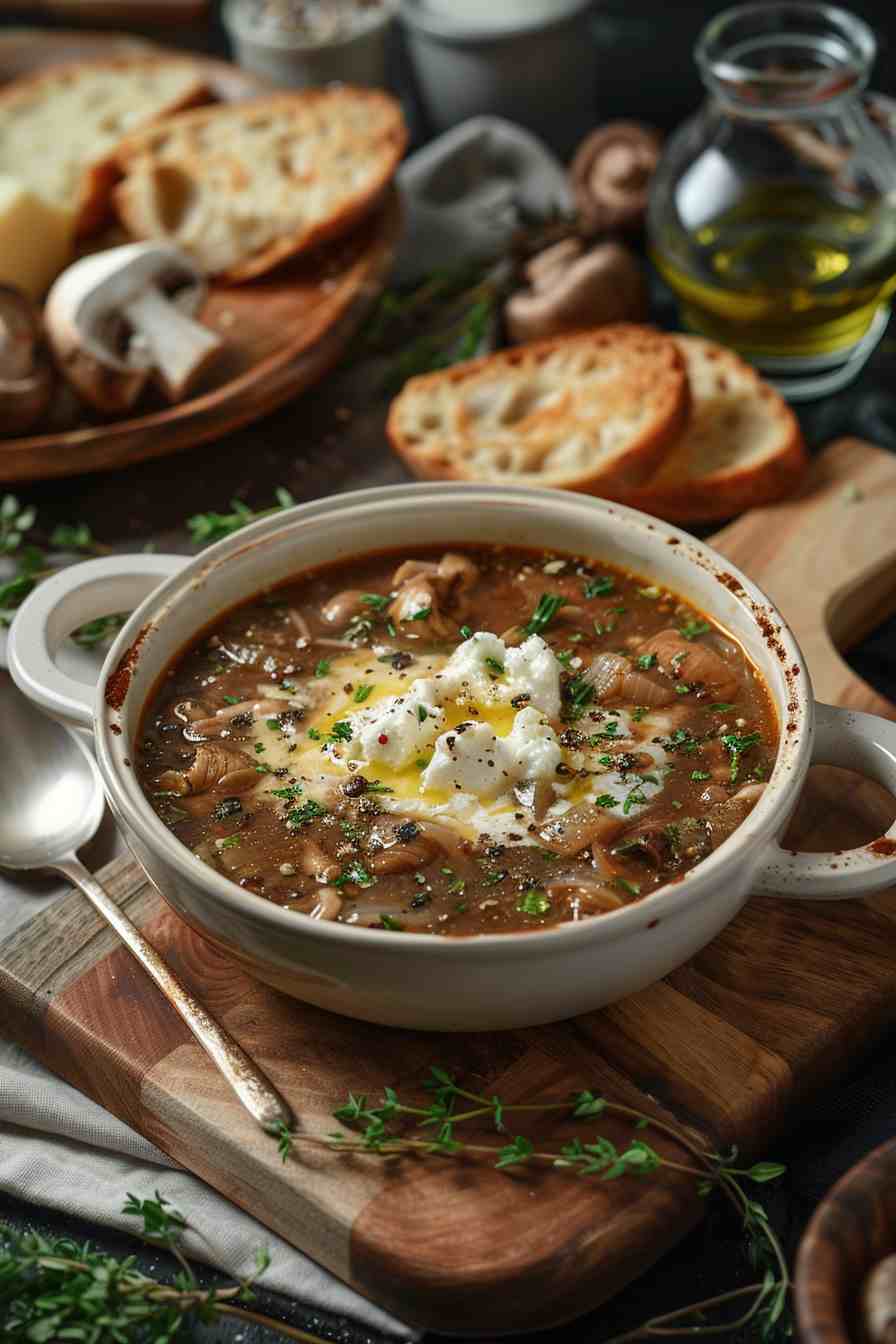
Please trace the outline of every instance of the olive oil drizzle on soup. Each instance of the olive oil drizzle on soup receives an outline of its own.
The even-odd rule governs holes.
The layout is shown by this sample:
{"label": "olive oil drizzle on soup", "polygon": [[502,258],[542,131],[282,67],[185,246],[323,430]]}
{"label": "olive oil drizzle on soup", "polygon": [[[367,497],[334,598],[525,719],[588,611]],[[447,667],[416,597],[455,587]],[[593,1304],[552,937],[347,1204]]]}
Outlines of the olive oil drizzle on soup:
{"label": "olive oil drizzle on soup", "polygon": [[759,799],[774,762],[779,732],[767,689],[739,646],[695,608],[650,581],[599,562],[517,548],[457,546],[372,555],[311,571],[229,612],[177,659],[161,680],[145,712],[136,755],[140,782],[160,819],[200,858],[247,890],[302,916],[388,930],[459,935],[531,930],[608,913],[678,879],[726,840]]}

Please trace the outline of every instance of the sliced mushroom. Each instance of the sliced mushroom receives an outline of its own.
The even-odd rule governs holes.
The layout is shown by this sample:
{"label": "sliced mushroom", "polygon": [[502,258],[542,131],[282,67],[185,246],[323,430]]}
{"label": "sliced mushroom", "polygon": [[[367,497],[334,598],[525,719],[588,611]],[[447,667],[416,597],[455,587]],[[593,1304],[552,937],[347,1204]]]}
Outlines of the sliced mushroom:
{"label": "sliced mushroom", "polygon": [[646,287],[639,263],[631,251],[617,242],[602,242],[583,255],[580,244],[569,240],[550,249],[551,258],[533,273],[532,266],[542,259],[538,258],[527,268],[531,287],[514,293],[506,303],[504,313],[508,332],[512,340],[519,343],[552,337],[563,333],[614,322],[643,320],[647,309]]}
{"label": "sliced mushroom", "polygon": [[137,243],[107,250],[78,260],[62,274],[49,292],[45,313],[47,333],[59,366],[87,403],[106,414],[128,410],[137,400],[150,378],[154,376],[168,400],[177,402],[191,390],[225,348],[220,337],[192,319],[205,295],[205,282],[192,261],[177,249],[158,243]]}
{"label": "sliced mushroom", "polygon": [[241,751],[214,743],[198,745],[192,765],[185,771],[169,770],[161,775],[158,782],[160,789],[182,795],[203,793],[218,787],[232,793],[244,792],[258,783],[259,777],[249,757]]}
{"label": "sliced mushroom", "polygon": [[540,833],[544,844],[565,857],[570,857],[580,853],[593,844],[607,845],[617,838],[625,824],[619,817],[590,803],[583,803],[569,809],[559,817],[553,818],[544,825]]}
{"label": "sliced mushroom", "polygon": [[24,433],[32,427],[49,406],[54,386],[52,367],[42,345],[39,316],[30,299],[23,293],[11,287],[0,286],[0,434],[11,436]]}
{"label": "sliced mushroom", "polygon": [[646,211],[650,181],[661,152],[661,136],[655,129],[635,122],[616,121],[598,128],[587,137],[575,154],[570,169],[571,186],[583,225],[590,233],[636,228],[642,224]]}

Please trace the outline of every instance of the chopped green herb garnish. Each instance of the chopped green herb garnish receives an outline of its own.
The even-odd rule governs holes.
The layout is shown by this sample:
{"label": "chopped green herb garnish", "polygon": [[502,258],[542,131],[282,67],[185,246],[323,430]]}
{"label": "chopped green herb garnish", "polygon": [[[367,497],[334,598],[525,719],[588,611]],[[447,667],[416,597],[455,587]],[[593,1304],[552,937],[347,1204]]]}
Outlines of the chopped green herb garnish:
{"label": "chopped green herb garnish", "polygon": [[623,803],[623,811],[624,815],[628,815],[631,811],[633,807],[644,805],[649,801],[643,790],[640,780],[627,794]]}
{"label": "chopped green herb garnish", "polygon": [[380,781],[373,780],[367,782],[366,794],[382,794],[393,793],[394,789],[390,786],[388,786]]}
{"label": "chopped green herb garnish", "polygon": [[555,656],[557,660],[562,666],[567,668],[570,666],[572,655],[569,651],[555,651]]}
{"label": "chopped green herb garnish", "polygon": [[229,705],[233,705],[241,703],[240,698],[236,696],[229,695],[225,695],[223,698],[225,703]]}
{"label": "chopped green herb garnish", "polygon": [[640,893],[640,885],[629,881],[621,877],[617,876],[614,880],[618,886],[628,894],[632,896],[638,896]]}
{"label": "chopped green herb garnish", "polygon": [[360,599],[362,603],[378,611],[385,609],[389,605],[390,597],[371,593],[362,593]]}
{"label": "chopped green herb garnish", "polygon": [[393,639],[396,635],[396,628],[394,624],[391,620],[386,620],[386,628],[388,635]]}
{"label": "chopped green herb garnish", "polygon": [[374,688],[374,684],[360,684],[355,691],[353,697],[354,703],[362,703],[369,697]]}
{"label": "chopped green herb garnish", "polygon": [[699,770],[693,770],[690,775],[691,781],[700,782],[708,780],[711,778],[710,772]]}
{"label": "chopped green herb garnish", "polygon": [[276,797],[285,799],[289,801],[293,801],[299,797],[303,791],[302,785],[296,784],[282,787],[281,788],[270,790],[271,795]]}
{"label": "chopped green herb garnish", "polygon": [[391,931],[403,931],[404,927],[398,920],[386,913],[380,913],[380,921],[382,928]]}
{"label": "chopped green herb garnish", "polygon": [[472,629],[467,625],[463,625],[459,627],[459,633],[466,641],[472,637]]}
{"label": "chopped green herb garnish", "polygon": [[483,877],[483,882],[491,886],[505,880],[508,875],[508,871],[505,869],[501,870],[490,870],[485,873]]}
{"label": "chopped green herb garnish", "polygon": [[491,656],[486,656],[484,660],[487,667],[495,676],[500,676],[504,675],[504,665],[497,659]]}
{"label": "chopped green herb garnish", "polygon": [[639,722],[648,714],[649,710],[647,706],[636,706],[631,712],[632,721]]}
{"label": "chopped green herb garnish", "polygon": [[279,719],[273,718],[268,718],[265,722],[267,727],[273,731],[279,731],[282,726]]}
{"label": "chopped green herb garnish", "polygon": [[422,723],[426,721],[428,717],[428,709],[422,704],[417,704],[417,717],[419,722]]}
{"label": "chopped green herb garnish", "polygon": [[215,842],[218,849],[227,849],[238,846],[240,843],[240,836],[235,834]]}
{"label": "chopped green herb garnish", "polygon": [[551,902],[547,895],[541,888],[531,887],[522,892],[516,908],[519,912],[534,916],[546,914],[551,908]]}
{"label": "chopped green herb garnish", "polygon": [[376,881],[360,861],[355,860],[350,863],[333,882],[334,887],[342,887],[349,883],[353,883],[363,886],[371,886]]}
{"label": "chopped green herb garnish", "polygon": [[635,660],[638,668],[642,670],[648,670],[656,666],[658,659],[655,653],[639,655]]}
{"label": "chopped green herb garnish", "polygon": [[595,685],[584,676],[579,676],[569,680],[564,689],[564,696],[567,702],[564,712],[564,717],[568,719],[576,719],[583,715],[589,703],[593,700],[595,693]]}
{"label": "chopped green herb garnish", "polygon": [[318,662],[314,670],[314,677],[321,678],[325,676],[330,672],[331,664],[329,660],[321,659]]}
{"label": "chopped green herb garnish", "polygon": [[709,706],[710,710],[717,712],[726,712],[735,708],[735,704],[728,702],[716,702]]}
{"label": "chopped green herb garnish", "polygon": [[679,634],[689,642],[704,634],[708,633],[711,629],[710,624],[704,620],[692,620],[679,627]]}
{"label": "chopped green herb garnish", "polygon": [[416,768],[420,770],[425,770],[433,757],[419,756],[414,763]]}
{"label": "chopped green herb garnish", "polygon": [[527,635],[541,634],[553,620],[560,608],[566,604],[567,599],[560,595],[543,593],[539,598],[532,615],[529,620],[522,628]]}
{"label": "chopped green herb garnish", "polygon": [[615,807],[618,801],[613,795],[606,793],[597,796],[594,800],[595,804],[602,808],[609,809]]}
{"label": "chopped green herb garnish", "polygon": [[332,726],[325,739],[326,743],[343,743],[351,741],[353,734],[352,725],[347,721],[336,721]]}
{"label": "chopped green herb garnish", "polygon": [[319,730],[311,726],[308,730],[307,735],[309,739],[316,741],[321,740],[321,734]]}
{"label": "chopped green herb garnish", "polygon": [[739,771],[741,755],[761,742],[761,735],[758,731],[746,735],[730,734],[723,735],[721,741],[731,756],[730,777],[731,783],[736,783]]}
{"label": "chopped green herb garnish", "polygon": [[408,619],[412,621],[422,621],[428,619],[432,612],[432,606],[417,609]]}
{"label": "chopped green herb garnish", "polygon": [[675,693],[679,695],[684,695],[688,694],[693,690],[692,686],[686,683],[677,683],[674,687]]}
{"label": "chopped green herb garnish", "polygon": [[255,765],[255,770],[257,773],[266,774],[272,773],[272,769],[267,763],[259,763]]}
{"label": "chopped green herb garnish", "polygon": [[584,587],[584,595],[586,599],[592,599],[597,597],[606,595],[613,591],[615,587],[615,579],[610,576],[599,576],[588,581]]}
{"label": "chopped green herb garnish", "polygon": [[257,755],[265,752],[266,748],[264,744],[260,743],[256,743],[254,749]]}
{"label": "chopped green herb garnish", "polygon": [[449,885],[447,889],[449,893],[463,893],[466,884],[464,878],[455,878]]}
{"label": "chopped green herb garnish", "polygon": [[286,819],[288,827],[298,827],[304,825],[316,818],[327,814],[327,809],[315,800],[309,799],[299,807],[289,812]]}

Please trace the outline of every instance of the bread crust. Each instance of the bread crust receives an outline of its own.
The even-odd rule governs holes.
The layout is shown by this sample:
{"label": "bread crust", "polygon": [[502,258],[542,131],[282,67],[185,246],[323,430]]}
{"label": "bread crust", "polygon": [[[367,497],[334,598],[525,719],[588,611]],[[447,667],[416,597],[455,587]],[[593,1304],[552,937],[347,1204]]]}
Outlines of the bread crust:
{"label": "bread crust", "polygon": [[[523,481],[601,495],[611,483],[621,489],[635,486],[647,478],[663,460],[669,443],[677,437],[688,417],[689,395],[683,357],[671,338],[652,328],[628,324],[617,324],[515,347],[411,379],[391,405],[386,427],[391,446],[413,474],[424,479]],[[578,388],[589,395],[588,374],[600,368],[611,379],[595,400],[593,421],[589,422],[587,409],[575,409],[575,392],[559,395],[555,402],[497,428],[506,437],[533,440],[533,460],[543,444],[548,455],[572,425],[584,435],[600,433],[601,399],[618,405],[620,419],[626,418],[626,400],[645,408],[641,423],[627,434],[622,428],[618,445],[609,450],[596,446],[589,460],[567,470],[478,470],[465,454],[464,441],[476,436],[458,391],[500,385],[503,374],[509,397],[532,395],[534,380],[555,355],[572,362]],[[448,436],[433,434],[428,441],[409,430],[413,403],[436,399],[435,393],[457,402]]]}
{"label": "bread crust", "polygon": [[230,282],[241,282],[261,276],[288,259],[347,232],[376,206],[390,183],[407,144],[407,131],[400,105],[389,95],[378,90],[342,86],[279,94],[182,113],[122,140],[115,157],[122,179],[114,193],[115,205],[122,223],[136,237],[166,236],[171,241],[184,245],[175,234],[152,233],[139,199],[139,175],[153,172],[161,164],[180,164],[176,150],[167,157],[164,152],[178,136],[184,139],[183,161],[189,159],[189,138],[219,118],[242,121],[261,115],[301,118],[302,113],[323,106],[334,118],[339,116],[340,103],[372,109],[371,123],[381,120],[382,126],[364,152],[380,154],[376,172],[363,187],[346,195],[339,206],[322,217],[272,239],[246,257],[213,273]]}
{"label": "bread crust", "polygon": [[[0,90],[0,128],[4,109],[17,102],[40,96],[41,87],[51,90],[61,77],[69,75],[80,80],[89,78],[93,74],[114,71],[125,73],[169,66],[183,67],[193,72],[193,81],[180,96],[161,106],[151,118],[152,122],[205,102],[210,96],[207,84],[202,77],[199,67],[187,57],[165,55],[131,56],[122,55],[87,61],[69,61],[57,63],[11,82]],[[75,215],[75,236],[84,236],[94,232],[104,224],[110,214],[112,189],[120,174],[116,161],[116,146],[111,146],[109,151],[83,163],[77,198],[70,203]]]}
{"label": "bread crust", "polygon": [[[729,349],[695,336],[674,336],[689,369],[692,392],[692,416],[655,475],[637,488],[612,490],[612,499],[675,523],[705,523],[721,521],[747,509],[773,503],[793,493],[809,463],[797,417],[781,396],[748,364]],[[769,436],[768,446],[757,456],[751,456],[746,442],[741,449],[729,419],[740,408],[750,417],[754,426],[762,424]],[[734,459],[715,470],[698,472],[698,448],[714,438],[735,450]],[[693,376],[698,360],[702,366],[699,379]]]}

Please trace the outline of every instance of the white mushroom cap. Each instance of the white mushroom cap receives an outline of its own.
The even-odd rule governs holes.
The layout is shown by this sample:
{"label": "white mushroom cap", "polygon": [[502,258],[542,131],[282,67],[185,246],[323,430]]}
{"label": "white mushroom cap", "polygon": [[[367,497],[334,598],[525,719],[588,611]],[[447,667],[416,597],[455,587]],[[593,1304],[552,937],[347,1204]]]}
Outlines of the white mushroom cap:
{"label": "white mushroom cap", "polygon": [[86,400],[104,412],[128,409],[136,400],[153,372],[171,400],[180,399],[221,349],[221,338],[191,320],[206,295],[204,277],[189,257],[170,245],[152,242],[129,244],[82,258],[66,269],[51,288],[45,308],[45,326],[60,367]]}

